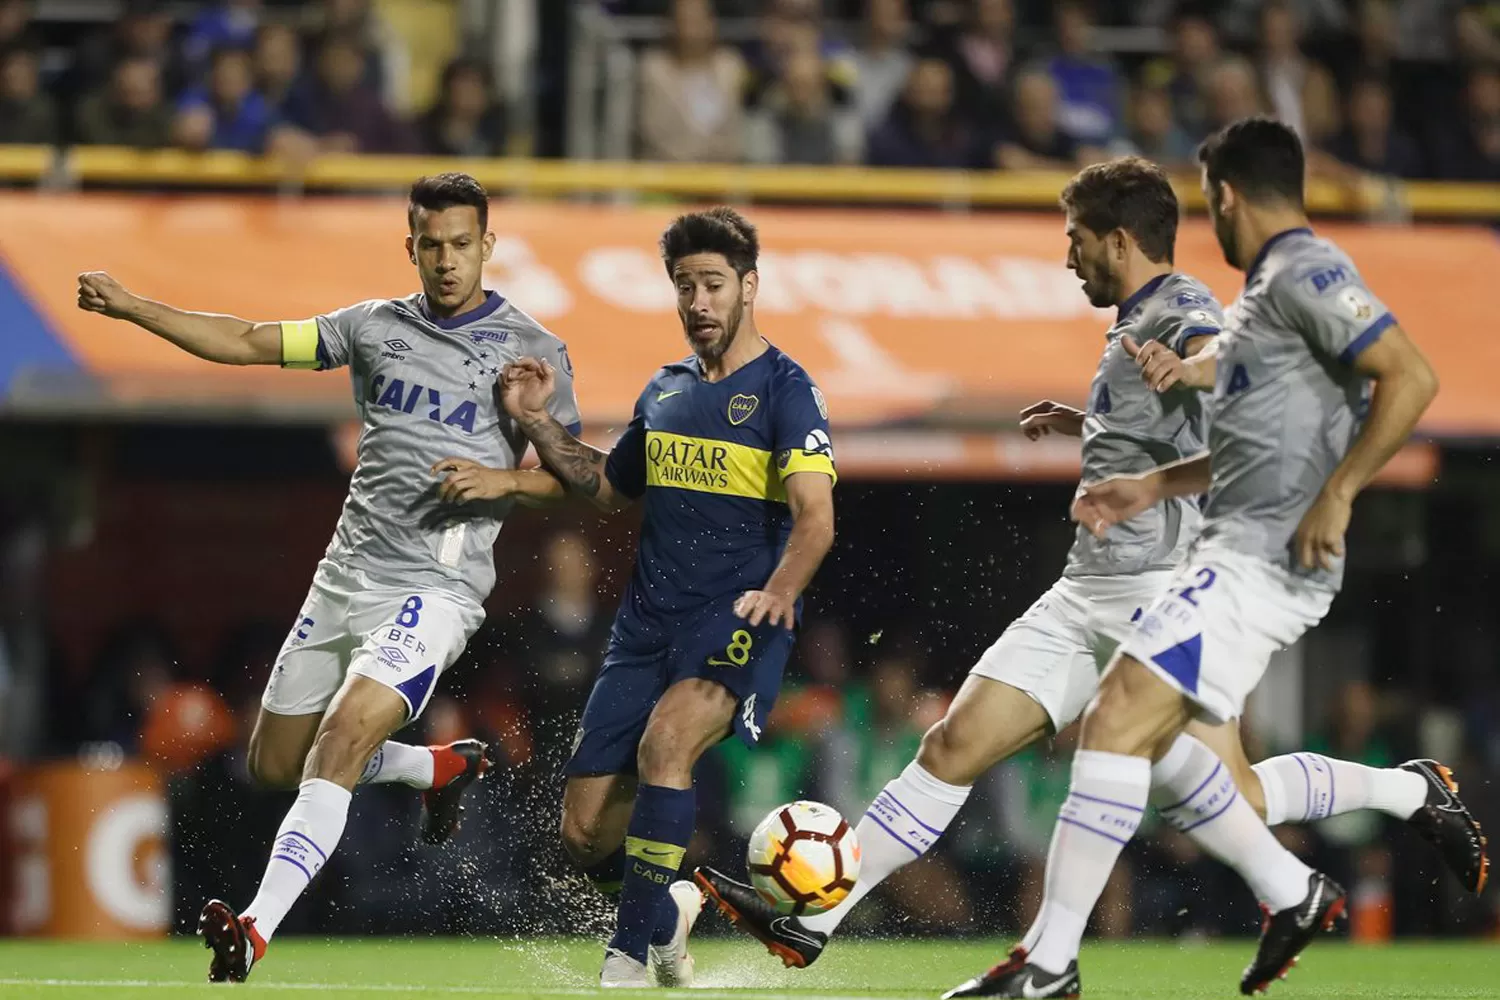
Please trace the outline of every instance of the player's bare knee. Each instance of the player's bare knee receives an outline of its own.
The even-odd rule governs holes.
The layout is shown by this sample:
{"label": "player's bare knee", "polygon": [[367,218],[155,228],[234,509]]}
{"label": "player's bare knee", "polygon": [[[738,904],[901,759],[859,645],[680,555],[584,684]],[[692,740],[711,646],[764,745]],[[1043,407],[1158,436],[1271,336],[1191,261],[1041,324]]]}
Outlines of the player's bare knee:
{"label": "player's bare knee", "polygon": [[642,739],[637,752],[637,771],[641,781],[648,784],[679,784],[684,775],[689,777],[696,760],[696,740],[673,725],[653,725],[648,728]]}
{"label": "player's bare knee", "polygon": [[565,851],[575,864],[585,868],[602,859],[608,852],[603,842],[603,824],[601,815],[587,815],[577,811],[564,810],[559,825],[559,836]]}
{"label": "player's bare knee", "polygon": [[247,756],[247,768],[252,779],[259,787],[270,790],[282,790],[296,788],[301,779],[304,761],[292,760],[271,750],[259,739],[252,737]]}
{"label": "player's bare knee", "polygon": [[1105,674],[1097,694],[1084,716],[1080,744],[1084,749],[1131,754],[1137,749],[1133,745],[1138,727],[1134,714],[1131,693],[1120,669]]}
{"label": "player's bare knee", "polygon": [[945,783],[957,785],[971,785],[985,767],[976,761],[972,741],[966,739],[962,725],[949,718],[943,718],[927,730],[922,739],[917,756],[917,763],[932,776]]}

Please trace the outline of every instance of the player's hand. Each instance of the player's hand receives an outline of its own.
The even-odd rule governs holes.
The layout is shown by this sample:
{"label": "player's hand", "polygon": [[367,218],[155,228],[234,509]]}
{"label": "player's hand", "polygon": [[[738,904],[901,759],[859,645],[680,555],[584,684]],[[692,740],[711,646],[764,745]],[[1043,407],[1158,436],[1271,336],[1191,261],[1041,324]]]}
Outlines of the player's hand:
{"label": "player's hand", "polygon": [[438,488],[439,501],[449,504],[461,504],[470,502],[501,499],[516,492],[516,478],[513,471],[493,469],[468,459],[458,458],[447,458],[434,464],[430,471],[435,475],[444,477]]}
{"label": "player's hand", "polygon": [[1344,555],[1344,539],[1352,512],[1352,502],[1325,490],[1320,493],[1301,521],[1294,538],[1299,564],[1306,570],[1320,569],[1333,570],[1335,559]]}
{"label": "player's hand", "polygon": [[550,363],[531,357],[524,357],[505,366],[500,377],[502,403],[508,415],[519,421],[538,418],[545,415],[547,406],[555,390],[555,375]]}
{"label": "player's hand", "polygon": [[1080,486],[1072,503],[1070,515],[1073,520],[1082,525],[1095,536],[1102,538],[1111,526],[1128,520],[1152,506],[1157,501],[1156,492],[1150,477],[1118,477]]}
{"label": "player's hand", "polygon": [[83,272],[78,277],[78,307],[83,310],[102,314],[111,318],[125,318],[135,297],[105,271]]}
{"label": "player's hand", "polygon": [[795,627],[795,599],[784,595],[762,590],[746,591],[737,599],[733,610],[738,617],[745,619],[753,627],[758,626],[764,622],[774,625],[782,625],[789,630]]}
{"label": "player's hand", "polygon": [[1054,432],[1070,436],[1081,436],[1086,415],[1083,411],[1051,400],[1042,400],[1021,410],[1020,428],[1031,441]]}
{"label": "player's hand", "polygon": [[1155,392],[1163,393],[1183,382],[1186,374],[1183,359],[1160,341],[1150,340],[1144,345],[1139,344],[1127,333],[1120,340],[1126,355],[1135,360],[1147,385]]}

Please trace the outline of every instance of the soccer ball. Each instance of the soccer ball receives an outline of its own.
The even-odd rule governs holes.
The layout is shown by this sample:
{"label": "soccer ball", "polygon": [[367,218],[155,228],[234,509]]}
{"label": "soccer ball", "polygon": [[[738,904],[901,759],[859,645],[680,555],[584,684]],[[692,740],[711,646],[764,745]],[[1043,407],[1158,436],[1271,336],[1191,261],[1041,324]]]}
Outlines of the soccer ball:
{"label": "soccer ball", "polygon": [[837,810],[818,802],[798,801],[774,809],[750,835],[747,864],[751,882],[758,893],[780,913],[797,915],[827,911],[842,902],[853,888],[859,874],[860,850],[855,832]]}

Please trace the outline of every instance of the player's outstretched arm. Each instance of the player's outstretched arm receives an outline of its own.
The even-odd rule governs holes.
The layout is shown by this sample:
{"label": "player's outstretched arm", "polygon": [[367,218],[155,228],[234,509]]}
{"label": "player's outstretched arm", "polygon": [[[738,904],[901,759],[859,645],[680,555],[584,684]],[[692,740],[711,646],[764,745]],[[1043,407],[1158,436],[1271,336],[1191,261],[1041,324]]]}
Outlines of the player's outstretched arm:
{"label": "player's outstretched arm", "polygon": [[1214,336],[1197,336],[1189,339],[1181,356],[1165,344],[1156,340],[1149,340],[1143,345],[1127,334],[1121,340],[1124,351],[1140,366],[1143,379],[1153,391],[1160,393],[1180,385],[1200,391],[1212,391],[1215,386],[1217,349],[1218,339]]}
{"label": "player's outstretched arm", "polygon": [[1390,326],[1352,360],[1356,370],[1374,379],[1374,390],[1367,417],[1356,440],[1332,474],[1300,524],[1295,540],[1300,562],[1306,568],[1331,568],[1333,558],[1343,554],[1343,540],[1352,510],[1352,501],[1406,442],[1438,390],[1438,378],[1423,354],[1398,325]]}
{"label": "player's outstretched arm", "polygon": [[762,590],[746,592],[736,603],[735,612],[757,627],[763,621],[791,628],[795,627],[795,605],[831,548],[835,533],[834,525],[833,478],[821,472],[808,471],[791,474],[785,480],[787,500],[794,522],[778,566]]}
{"label": "player's outstretched arm", "polygon": [[280,323],[255,323],[231,316],[183,311],[130,293],[106,272],[85,272],[78,277],[78,308],[134,323],[196,356],[214,362],[233,365],[280,364],[282,360]]}
{"label": "player's outstretched arm", "polygon": [[581,441],[547,411],[547,404],[555,390],[555,377],[551,365],[533,358],[524,358],[506,366],[501,377],[502,400],[508,413],[513,417],[530,440],[547,471],[574,492],[581,494],[601,509],[612,511],[627,507],[632,499],[616,490],[605,471],[608,454]]}

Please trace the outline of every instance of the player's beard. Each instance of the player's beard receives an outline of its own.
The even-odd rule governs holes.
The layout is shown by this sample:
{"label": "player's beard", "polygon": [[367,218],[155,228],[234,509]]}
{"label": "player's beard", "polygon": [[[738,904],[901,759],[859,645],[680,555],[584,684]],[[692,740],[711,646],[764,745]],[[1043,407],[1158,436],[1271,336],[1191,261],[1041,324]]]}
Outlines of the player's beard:
{"label": "player's beard", "polygon": [[690,328],[685,329],[690,345],[702,362],[712,364],[718,362],[732,346],[738,334],[744,318],[744,306],[742,301],[737,300],[726,318],[725,323],[721,326],[719,336],[711,342],[703,343],[693,336]]}
{"label": "player's beard", "polygon": [[1084,279],[1083,289],[1091,305],[1097,308],[1106,308],[1120,304],[1120,283],[1117,277],[1110,272],[1106,264],[1102,263],[1088,269],[1093,273]]}

